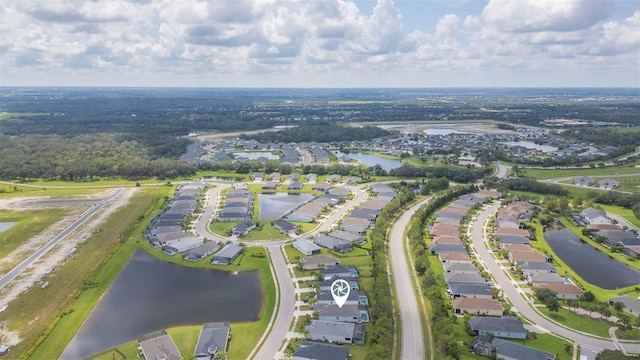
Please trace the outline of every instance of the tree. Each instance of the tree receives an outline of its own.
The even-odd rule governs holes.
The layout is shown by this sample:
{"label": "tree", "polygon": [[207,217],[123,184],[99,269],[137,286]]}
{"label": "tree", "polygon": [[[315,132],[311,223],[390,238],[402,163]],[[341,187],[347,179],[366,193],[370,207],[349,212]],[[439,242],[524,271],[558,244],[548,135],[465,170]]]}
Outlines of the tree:
{"label": "tree", "polygon": [[623,311],[625,307],[624,303],[620,302],[621,301],[617,301],[613,303],[613,307],[617,312],[621,312]]}
{"label": "tree", "polygon": [[585,293],[580,296],[581,300],[582,301],[589,302],[593,302],[595,299],[595,295],[590,291],[586,291]]}
{"label": "tree", "polygon": [[545,301],[545,305],[550,312],[558,312],[560,308],[560,305],[558,301],[557,297],[553,296],[549,296]]}

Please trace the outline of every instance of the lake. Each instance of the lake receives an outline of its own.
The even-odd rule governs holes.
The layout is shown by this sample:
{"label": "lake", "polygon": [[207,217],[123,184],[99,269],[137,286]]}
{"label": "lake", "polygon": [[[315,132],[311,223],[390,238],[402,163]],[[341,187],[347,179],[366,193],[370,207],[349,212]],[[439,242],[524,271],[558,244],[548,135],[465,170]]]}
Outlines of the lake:
{"label": "lake", "polygon": [[282,193],[274,193],[272,194],[258,194],[260,209],[259,219],[271,221],[280,219],[287,213],[302,204],[312,199],[314,195],[307,193],[294,194]]}
{"label": "lake", "polygon": [[515,142],[513,141],[511,142],[500,142],[498,143],[503,144],[511,147],[512,146],[516,146],[523,147],[529,149],[538,150],[547,153],[554,152],[558,150],[558,148],[553,146],[547,145],[540,145],[532,142],[526,141],[519,141]]}
{"label": "lake", "polygon": [[264,298],[259,271],[243,272],[234,275],[230,272],[191,268],[165,262],[142,250],[137,250],[128,261],[62,353],[60,359],[79,359],[101,352],[135,339],[140,336],[154,331],[181,325],[191,325],[214,322],[258,321]]}
{"label": "lake", "polygon": [[6,231],[16,224],[18,223],[16,222],[0,222],[0,233]]}
{"label": "lake", "polygon": [[601,288],[610,290],[640,284],[640,271],[630,267],[615,259],[611,259],[607,254],[597,250],[592,246],[581,242],[578,236],[567,229],[561,230],[549,230],[544,233],[545,239],[555,253],[560,258],[581,277],[586,281]]}
{"label": "lake", "polygon": [[259,151],[255,152],[234,152],[235,157],[244,157],[249,159],[250,160],[256,160],[261,157],[265,157],[269,160],[278,160],[280,157],[277,155],[272,154],[271,152],[265,151]]}
{"label": "lake", "polygon": [[380,165],[385,171],[389,171],[400,167],[404,164],[399,160],[383,158],[379,156],[367,153],[359,153],[355,152],[353,153],[345,154],[339,151],[333,151],[338,158],[346,155],[350,158],[355,160],[364,165],[368,167],[372,167],[376,165]]}

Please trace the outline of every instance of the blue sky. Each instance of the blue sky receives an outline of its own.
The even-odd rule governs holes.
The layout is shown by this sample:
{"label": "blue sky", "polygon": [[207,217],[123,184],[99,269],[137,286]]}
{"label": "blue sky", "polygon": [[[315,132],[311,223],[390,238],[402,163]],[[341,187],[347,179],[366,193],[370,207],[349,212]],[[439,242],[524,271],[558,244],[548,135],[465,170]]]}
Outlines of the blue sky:
{"label": "blue sky", "polygon": [[640,86],[640,1],[635,0],[135,0],[0,0],[0,85],[97,86],[230,86],[305,87],[474,87],[508,86],[529,87],[584,86]]}

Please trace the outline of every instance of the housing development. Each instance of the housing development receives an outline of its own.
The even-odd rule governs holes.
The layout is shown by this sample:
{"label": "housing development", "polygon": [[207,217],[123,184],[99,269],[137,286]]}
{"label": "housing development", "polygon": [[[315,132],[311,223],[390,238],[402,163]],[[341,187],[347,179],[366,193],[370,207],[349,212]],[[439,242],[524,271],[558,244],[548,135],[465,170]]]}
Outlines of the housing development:
{"label": "housing development", "polygon": [[[3,92],[6,111],[0,121],[0,273],[0,353],[7,358],[114,359],[453,359],[582,360],[632,358],[640,353],[640,133],[636,89],[603,89],[586,95],[578,91],[445,91],[355,90],[337,95],[328,89],[301,96],[291,89],[266,94],[259,90],[194,91],[195,96],[139,90],[90,91],[18,88]],[[344,298],[338,299],[333,287],[336,282],[345,284]],[[617,108],[620,116],[613,118],[598,111]],[[105,121],[84,121],[84,110]],[[34,151],[16,153],[39,138]],[[85,124],[87,133],[75,134],[75,123]],[[90,104],[107,103],[104,115]],[[60,161],[45,149],[55,149],[65,161]],[[49,105],[36,100],[49,97]]]}

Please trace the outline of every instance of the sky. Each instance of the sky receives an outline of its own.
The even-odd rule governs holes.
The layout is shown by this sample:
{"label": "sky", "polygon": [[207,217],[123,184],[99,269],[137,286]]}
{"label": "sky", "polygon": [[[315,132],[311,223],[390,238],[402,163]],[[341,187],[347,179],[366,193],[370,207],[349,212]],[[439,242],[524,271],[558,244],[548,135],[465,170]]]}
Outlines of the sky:
{"label": "sky", "polygon": [[0,0],[0,86],[103,86],[280,87],[640,87],[640,0],[147,0]]}

